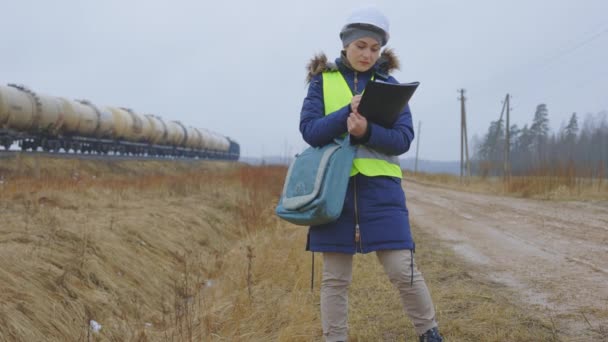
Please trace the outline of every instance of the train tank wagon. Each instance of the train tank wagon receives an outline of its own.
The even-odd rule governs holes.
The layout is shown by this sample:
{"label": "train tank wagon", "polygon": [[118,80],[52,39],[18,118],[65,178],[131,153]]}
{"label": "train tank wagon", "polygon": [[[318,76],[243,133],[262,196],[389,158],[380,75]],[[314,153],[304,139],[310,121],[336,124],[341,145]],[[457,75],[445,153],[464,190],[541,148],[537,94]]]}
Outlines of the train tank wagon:
{"label": "train tank wagon", "polygon": [[236,141],[205,129],[188,126],[179,121],[165,121],[160,116],[148,114],[143,115],[129,108],[110,106],[99,106],[87,100],[72,100],[60,97],[38,94],[26,87],[19,85],[10,84],[6,86],[0,86],[0,145],[7,150],[16,143],[24,151],[46,151],[62,153],[79,153],[158,157],[185,157],[189,158],[238,160],[240,153],[240,146]]}
{"label": "train tank wagon", "polygon": [[26,87],[19,85],[10,85],[6,87],[0,85],[0,144],[6,147],[12,145],[12,141],[6,132],[16,132],[16,134],[22,142],[22,146],[29,148],[43,144],[47,139],[57,135],[64,123],[65,109],[61,100],[55,97],[35,93]]}
{"label": "train tank wagon", "polygon": [[163,119],[155,115],[149,114],[144,114],[145,119],[149,121],[151,127],[151,131],[149,139],[152,144],[159,144],[161,145],[166,143],[167,135],[167,127]]}

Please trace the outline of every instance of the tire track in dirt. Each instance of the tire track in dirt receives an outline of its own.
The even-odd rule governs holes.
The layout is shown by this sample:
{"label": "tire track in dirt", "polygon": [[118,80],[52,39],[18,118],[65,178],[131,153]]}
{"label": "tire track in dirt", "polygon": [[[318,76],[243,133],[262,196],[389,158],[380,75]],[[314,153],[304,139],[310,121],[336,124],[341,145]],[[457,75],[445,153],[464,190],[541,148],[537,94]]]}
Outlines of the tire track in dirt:
{"label": "tire track in dirt", "polygon": [[547,316],[555,317],[560,331],[570,336],[589,328],[589,323],[595,328],[602,326],[608,330],[608,215],[608,202],[565,202],[533,200],[463,192],[406,181],[404,187],[412,220],[417,226],[430,232],[450,244],[455,251],[473,263],[482,276],[513,288],[521,294],[520,300],[531,305]]}

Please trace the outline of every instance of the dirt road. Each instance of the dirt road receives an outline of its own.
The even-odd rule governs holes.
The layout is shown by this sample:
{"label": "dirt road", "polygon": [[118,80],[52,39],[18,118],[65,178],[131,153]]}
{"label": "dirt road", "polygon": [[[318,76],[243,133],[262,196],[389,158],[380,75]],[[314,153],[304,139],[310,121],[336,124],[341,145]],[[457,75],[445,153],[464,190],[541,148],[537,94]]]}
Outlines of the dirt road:
{"label": "dirt road", "polygon": [[585,329],[608,329],[608,202],[565,202],[532,200],[462,192],[405,181],[404,187],[412,220],[419,227],[436,234],[437,238],[447,242],[454,250],[474,264],[473,270],[481,276],[510,287],[521,293],[521,301],[530,305],[548,318],[554,319],[559,332],[573,337]]}

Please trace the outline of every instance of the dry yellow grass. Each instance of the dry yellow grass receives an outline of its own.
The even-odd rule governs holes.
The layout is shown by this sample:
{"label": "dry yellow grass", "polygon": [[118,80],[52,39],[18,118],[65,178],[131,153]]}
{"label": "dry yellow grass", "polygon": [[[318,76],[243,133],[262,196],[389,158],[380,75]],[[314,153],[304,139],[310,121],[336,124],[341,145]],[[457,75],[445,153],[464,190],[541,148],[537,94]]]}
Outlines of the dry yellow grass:
{"label": "dry yellow grass", "polygon": [[608,200],[608,183],[607,179],[579,178],[568,176],[512,176],[507,183],[500,177],[483,177],[474,176],[461,182],[460,177],[456,175],[446,174],[415,173],[407,171],[403,174],[407,180],[435,186],[440,186],[461,191],[492,194],[549,200]]}
{"label": "dry yellow grass", "polygon": [[[310,292],[311,255],[304,251],[305,228],[278,223],[242,242],[226,256],[222,275],[216,282],[224,285],[204,294],[203,302],[207,302],[201,325],[201,340],[220,341],[322,341],[319,312],[320,257],[316,258],[316,280],[314,292]],[[473,278],[469,272],[468,265],[454,255],[449,248],[423,232],[414,229],[420,247],[416,255],[419,265],[425,276],[433,296],[442,333],[450,341],[559,341],[551,326],[549,316],[536,317],[517,302],[517,294],[500,285]],[[403,312],[399,298],[373,254],[355,256],[354,280],[350,292],[350,308],[349,317],[351,341],[410,341],[416,339],[413,327]],[[247,246],[254,246],[254,264],[252,294],[249,298],[247,287]]]}
{"label": "dry yellow grass", "polygon": [[[304,251],[306,229],[281,222],[272,213],[282,182],[284,168],[256,168],[223,163],[41,161],[40,179],[32,179],[32,160],[22,159],[19,172],[13,161],[0,161],[4,182],[0,188],[0,341],[321,341],[319,310],[320,256],[316,258],[316,281],[314,293],[310,291],[310,254]],[[515,294],[502,286],[475,278],[467,271],[470,267],[434,238],[413,228],[418,244],[417,259],[432,292],[443,334],[451,341],[559,341],[552,328],[549,317],[528,312]],[[415,339],[413,328],[402,312],[398,298],[374,256],[370,254],[356,257],[350,309],[351,336],[353,341],[394,341]],[[97,334],[90,329],[91,319],[103,326]]]}
{"label": "dry yellow grass", "polygon": [[[247,211],[240,209],[249,206],[249,195],[241,189],[255,188],[255,181],[248,180],[247,169],[228,167],[235,164],[210,162],[196,163],[154,162],[102,162],[44,159],[40,180],[31,178],[34,161],[25,157],[17,167],[14,160],[2,160],[3,182],[0,188],[0,258],[2,265],[0,272],[0,340],[18,341],[75,340],[133,340],[145,335],[146,330],[158,331],[174,340],[185,340],[179,317],[192,296],[191,284],[201,284],[217,270],[226,251],[246,233]],[[92,335],[89,329],[90,319],[103,325],[99,334]],[[268,178],[273,169],[257,171],[259,178]]]}

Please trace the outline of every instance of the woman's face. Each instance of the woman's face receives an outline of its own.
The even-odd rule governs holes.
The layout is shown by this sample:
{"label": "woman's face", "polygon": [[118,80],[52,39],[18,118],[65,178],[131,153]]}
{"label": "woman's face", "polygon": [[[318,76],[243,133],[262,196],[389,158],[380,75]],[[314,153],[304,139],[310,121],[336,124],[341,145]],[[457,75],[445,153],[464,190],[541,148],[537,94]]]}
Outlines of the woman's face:
{"label": "woman's face", "polygon": [[364,72],[370,69],[375,64],[379,57],[381,46],[374,38],[364,37],[350,43],[345,49],[347,58],[353,69],[360,72]]}

